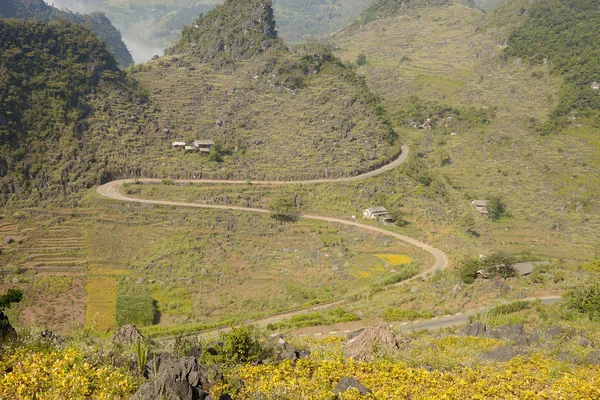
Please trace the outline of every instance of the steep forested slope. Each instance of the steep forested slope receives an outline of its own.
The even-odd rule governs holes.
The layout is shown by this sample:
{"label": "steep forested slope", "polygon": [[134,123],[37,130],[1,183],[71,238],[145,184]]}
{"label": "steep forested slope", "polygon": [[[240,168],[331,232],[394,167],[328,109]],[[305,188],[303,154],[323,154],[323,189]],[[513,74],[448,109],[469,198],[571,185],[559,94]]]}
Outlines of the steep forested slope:
{"label": "steep forested slope", "polygon": [[84,26],[89,29],[101,38],[121,66],[126,67],[134,63],[129,51],[122,40],[121,35],[104,13],[98,12],[83,15],[59,9],[49,6],[42,0],[3,0],[0,4],[0,15],[7,18],[30,19],[36,18],[48,21],[55,19],[63,19]]}
{"label": "steep forested slope", "polygon": [[597,0],[576,0],[567,2],[555,0],[539,0],[529,7],[527,20],[510,35],[506,52],[509,57],[522,57],[534,64],[549,63],[554,73],[563,76],[565,81],[560,98],[560,102],[554,113],[556,123],[545,127],[544,132],[549,133],[568,123],[567,115],[572,112],[584,112],[593,118],[600,118],[600,49],[598,34],[600,30],[600,14]]}
{"label": "steep forested slope", "polygon": [[[109,93],[116,93],[133,107],[138,104],[133,86],[120,71],[114,58],[99,39],[86,28],[61,20],[49,22],[0,19],[0,205],[12,199],[19,200],[25,199],[33,203],[58,196],[62,197],[98,182],[107,174],[107,159],[98,156],[106,149],[105,155],[112,155],[115,144],[108,129],[90,126],[90,121],[107,110],[96,112],[99,104],[98,98],[109,99]],[[130,118],[137,118],[133,112]]]}

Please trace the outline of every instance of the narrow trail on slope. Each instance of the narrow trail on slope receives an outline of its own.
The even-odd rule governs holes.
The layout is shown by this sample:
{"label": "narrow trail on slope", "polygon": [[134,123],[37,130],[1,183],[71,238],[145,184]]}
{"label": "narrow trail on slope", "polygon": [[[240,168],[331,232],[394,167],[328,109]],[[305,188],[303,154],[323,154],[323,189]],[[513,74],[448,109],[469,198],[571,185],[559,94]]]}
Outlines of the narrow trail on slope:
{"label": "narrow trail on slope", "polygon": [[[445,269],[449,263],[447,256],[441,251],[427,244],[407,236],[369,225],[359,223],[354,221],[333,217],[305,214],[300,214],[299,218],[335,223],[351,226],[389,236],[408,244],[415,246],[429,253],[433,258],[433,263],[428,269],[408,279],[389,286],[398,286],[419,278],[423,278],[439,270]],[[139,178],[141,179],[124,179],[112,181],[97,187],[96,192],[104,197],[125,202],[185,207],[217,209],[268,214],[269,210],[257,208],[169,201],[163,200],[153,200],[130,197],[119,191],[123,184],[136,182],[147,183],[160,183],[162,179]],[[356,176],[343,178],[321,179],[298,181],[239,181],[202,179],[196,180],[173,180],[174,183],[230,184],[235,185],[245,184],[276,185],[289,185],[352,182],[374,177],[397,167],[408,159],[409,147],[403,144],[401,154],[392,162],[378,169]],[[288,311],[257,319],[249,322],[253,324],[262,326],[278,322],[284,319],[307,312],[314,311],[342,303],[344,300],[336,300],[311,307]],[[202,332],[206,333],[215,333],[226,330],[225,327]],[[188,335],[199,334],[195,332]]]}

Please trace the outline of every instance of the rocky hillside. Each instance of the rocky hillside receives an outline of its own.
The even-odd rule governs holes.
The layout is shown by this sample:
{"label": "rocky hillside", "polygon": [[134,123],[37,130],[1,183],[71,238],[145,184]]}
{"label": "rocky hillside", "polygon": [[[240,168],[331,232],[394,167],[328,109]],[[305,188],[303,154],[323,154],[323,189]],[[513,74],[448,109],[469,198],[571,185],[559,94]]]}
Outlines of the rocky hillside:
{"label": "rocky hillside", "polygon": [[552,0],[541,0],[530,5],[526,13],[527,17],[523,24],[511,33],[505,53],[509,57],[526,60],[533,65],[550,64],[553,73],[564,78],[558,105],[549,124],[540,127],[540,131],[545,134],[553,133],[569,125],[572,119],[583,116],[597,121],[600,117],[600,48],[597,43],[597,34],[600,30],[600,15],[597,2],[592,0],[579,0],[568,2]]}
{"label": "rocky hillside", "polygon": [[[182,39],[167,51],[168,55],[133,69],[133,74],[148,91],[158,109],[157,116],[161,125],[163,146],[168,146],[169,140],[213,139],[222,142],[221,163],[198,155],[187,161],[179,159],[169,166],[172,176],[253,179],[286,179],[293,180],[354,175],[389,162],[399,152],[399,144],[377,97],[372,94],[353,70],[339,61],[326,46],[317,45],[307,46],[295,51],[288,51],[276,33],[272,8],[267,0],[230,0],[201,17],[191,26],[184,29]],[[149,158],[164,157],[164,148],[155,147]]]}
{"label": "rocky hillside", "polygon": [[133,64],[133,59],[126,46],[123,42],[120,33],[112,24],[105,14],[100,12],[94,12],[90,14],[79,14],[49,6],[42,0],[4,0],[0,5],[0,15],[7,18],[30,19],[38,18],[47,21],[57,19],[61,19],[84,26],[89,29],[101,38],[115,57],[120,66],[125,67]]}
{"label": "rocky hillside", "polygon": [[375,0],[361,13],[358,19],[355,23],[355,25],[359,25],[383,18],[402,13],[413,9],[433,6],[448,5],[452,5],[452,0],[435,0],[431,1],[417,0],[407,0],[403,1],[397,0]]}
{"label": "rocky hillside", "polygon": [[60,198],[99,182],[107,173],[108,158],[115,158],[114,135],[121,136],[124,132],[115,131],[98,123],[98,119],[108,119],[111,102],[124,102],[131,112],[127,120],[119,122],[130,129],[127,133],[134,135],[138,132],[134,125],[138,113],[133,110],[141,104],[134,85],[119,69],[116,60],[99,39],[83,27],[59,19],[48,23],[39,20],[23,21],[12,19],[0,19],[0,149],[0,204],[13,200],[26,200],[31,203],[50,198]]}
{"label": "rocky hillside", "polygon": [[[593,62],[596,52],[592,33],[584,28],[596,21],[592,6],[587,5],[587,12],[580,11],[585,2],[560,3],[546,1],[534,2],[511,0],[486,13],[457,4],[423,5],[413,8],[407,3],[395,13],[344,29],[329,39],[340,49],[335,54],[346,62],[356,62],[360,55],[364,56],[364,64],[358,68],[372,90],[383,97],[400,134],[413,138],[411,148],[420,154],[425,167],[436,182],[450,178],[452,188],[443,194],[405,196],[402,202],[427,221],[439,215],[439,224],[455,226],[457,230],[453,245],[464,240],[464,248],[478,245],[480,249],[525,249],[524,242],[531,249],[557,254],[553,247],[545,244],[552,240],[566,244],[559,250],[563,257],[568,247],[572,257],[593,253],[600,221],[597,190],[600,165],[596,155],[600,146],[597,134],[596,100],[598,92],[591,87],[598,80]],[[480,236],[464,235],[465,221],[469,220],[469,211],[460,209],[460,204],[469,204],[460,198],[474,199],[499,195],[512,215],[503,222],[490,224],[483,221],[477,231]],[[447,206],[441,206],[440,198],[448,198],[451,192],[459,196]],[[466,124],[459,122],[477,115],[476,119]],[[522,240],[515,240],[517,229],[523,236]]]}
{"label": "rocky hillside", "polygon": [[272,48],[282,48],[284,43],[277,37],[271,4],[271,0],[226,0],[223,4],[205,15],[201,15],[192,25],[183,29],[180,41],[167,51],[166,54],[187,53],[196,57],[202,62],[210,62],[214,64],[220,64],[249,59]]}

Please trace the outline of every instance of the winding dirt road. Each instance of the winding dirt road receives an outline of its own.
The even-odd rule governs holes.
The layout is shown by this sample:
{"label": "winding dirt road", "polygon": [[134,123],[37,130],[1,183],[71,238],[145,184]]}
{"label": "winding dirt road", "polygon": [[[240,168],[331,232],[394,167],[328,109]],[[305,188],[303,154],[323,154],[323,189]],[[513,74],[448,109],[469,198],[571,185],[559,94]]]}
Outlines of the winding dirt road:
{"label": "winding dirt road", "polygon": [[[341,224],[371,231],[393,237],[401,241],[420,248],[433,256],[434,261],[431,267],[413,278],[414,279],[425,276],[448,266],[448,260],[444,253],[429,245],[415,239],[373,226],[359,223],[355,221],[331,217],[306,214],[300,214],[300,218]],[[223,205],[215,205],[198,203],[178,202],[162,200],[153,200],[130,197],[122,193],[120,189],[124,183],[133,183],[135,179],[123,179],[109,182],[97,187],[96,192],[102,196],[116,200],[127,202],[185,207],[205,208],[261,213],[270,213],[267,209],[254,208]],[[409,151],[408,146],[402,146],[402,152],[396,160],[376,170],[352,177],[342,178],[308,180],[302,181],[240,181],[218,180],[173,180],[173,183],[179,183],[230,184],[234,185],[247,184],[274,185],[305,184],[334,183],[356,181],[379,175],[392,169],[405,162],[408,157]],[[161,183],[162,179],[139,178],[136,182],[147,183]]]}
{"label": "winding dirt road", "polygon": [[[426,270],[408,280],[400,282],[396,285],[404,284],[412,280],[424,277],[448,266],[448,259],[443,252],[427,244],[407,236],[369,225],[359,223],[352,220],[316,215],[302,214],[300,218],[340,224],[367,230],[391,237],[419,248],[429,253],[433,258],[433,264]],[[133,183],[135,179],[123,179],[109,182],[97,187],[96,192],[102,196],[119,201],[172,206],[217,209],[260,213],[267,214],[270,210],[255,208],[170,201],[162,200],[154,200],[129,197],[120,191],[123,184],[128,183]],[[406,146],[402,146],[402,152],[394,161],[380,168],[357,176],[342,178],[308,180],[302,181],[236,181],[203,179],[197,180],[173,180],[174,183],[230,184],[237,185],[250,183],[264,185],[286,185],[332,183],[349,182],[361,180],[376,176],[393,169],[407,160],[410,149]],[[341,301],[335,301],[308,308],[290,311],[251,321],[252,324],[261,325],[278,322],[292,316],[339,304]],[[161,183],[161,179],[140,178],[136,181],[143,183]],[[209,332],[215,332],[221,330],[212,330]]]}

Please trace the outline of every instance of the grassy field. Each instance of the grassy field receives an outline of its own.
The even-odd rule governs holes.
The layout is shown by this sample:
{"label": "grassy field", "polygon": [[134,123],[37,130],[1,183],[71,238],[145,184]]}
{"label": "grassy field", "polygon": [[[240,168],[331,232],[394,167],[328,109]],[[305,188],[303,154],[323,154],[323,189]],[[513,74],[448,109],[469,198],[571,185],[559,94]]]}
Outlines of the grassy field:
{"label": "grassy field", "polygon": [[[338,56],[351,63],[363,52],[368,63],[358,69],[372,89],[382,96],[399,134],[412,148],[408,162],[381,176],[358,182],[280,187],[259,185],[129,185],[123,189],[129,196],[265,208],[273,197],[293,198],[298,212],[349,218],[370,206],[381,205],[401,214],[408,224],[388,228],[434,245],[448,253],[454,267],[425,281],[416,281],[405,287],[389,287],[383,284],[405,267],[389,261],[408,256],[412,261],[406,268],[425,268],[429,257],[410,247],[354,229],[301,220],[285,225],[264,215],[119,203],[101,199],[91,192],[73,210],[47,210],[5,211],[0,220],[0,234],[14,239],[1,250],[2,288],[23,287],[26,300],[16,313],[20,323],[68,332],[74,324],[94,321],[99,329],[115,326],[117,297],[138,296],[154,299],[158,327],[241,320],[334,299],[346,299],[342,311],[372,320],[439,315],[478,309],[482,305],[547,294],[560,294],[592,279],[580,265],[598,255],[600,226],[599,199],[600,140],[590,121],[580,118],[561,134],[542,137],[535,132],[532,121],[544,121],[556,103],[559,84],[544,66],[521,65],[500,56],[507,32],[496,28],[498,20],[515,15],[484,15],[474,9],[456,6],[416,10],[343,31],[331,39],[339,46]],[[296,179],[351,174],[385,161],[394,151],[389,145],[376,146],[377,156],[357,167],[356,158],[370,132],[367,119],[352,128],[364,136],[343,146],[334,145],[336,133],[327,126],[344,123],[343,102],[329,91],[351,89],[328,72],[311,77],[311,87],[294,95],[267,88],[261,95],[245,86],[254,79],[251,64],[220,76],[197,65],[194,70],[175,67],[173,60],[162,59],[141,67],[135,73],[153,92],[169,91],[172,101],[156,104],[155,120],[143,122],[155,129],[145,137],[133,131],[124,136],[123,147],[110,157],[153,160],[158,169],[121,170],[122,174],[167,177],[196,177]],[[464,286],[457,272],[464,257],[504,250],[522,260],[550,260],[551,269],[500,284],[487,281]],[[248,144],[245,153],[226,154],[224,163],[211,163],[196,156],[170,152],[168,142],[188,135],[219,137]],[[109,110],[93,122],[113,133],[126,128],[119,125],[123,115],[137,109],[114,97]],[[495,222],[478,215],[469,200],[498,195],[506,207],[506,215]],[[411,128],[409,111],[441,110],[432,130]],[[273,111],[267,122],[245,113],[241,93],[246,90],[259,108]],[[300,126],[302,138],[286,146],[279,132]],[[322,98],[327,100],[305,113],[286,108]],[[305,143],[317,131],[323,140],[313,147]],[[327,108],[325,125],[311,112]],[[224,129],[216,127],[215,120],[231,114]],[[463,119],[482,112],[486,120]],[[369,107],[355,104],[361,114]]]}
{"label": "grassy field", "polygon": [[[129,205],[104,200],[91,193],[77,213],[46,212],[43,216],[29,210],[15,216],[5,216],[3,225],[7,233],[26,231],[27,235],[8,245],[0,256],[5,274],[3,288],[16,287],[25,289],[26,301],[18,308],[17,319],[20,324],[66,331],[73,328],[71,299],[75,306],[75,325],[88,324],[100,330],[114,329],[118,318],[123,318],[117,304],[127,305],[132,297],[152,299],[156,308],[154,322],[160,326],[198,323],[213,324],[232,319],[242,320],[330,300],[361,296],[376,287],[384,287],[404,268],[414,269],[414,273],[428,266],[431,261],[426,253],[388,238],[351,228],[308,221],[282,224],[265,215]],[[55,257],[35,265],[26,264],[35,256],[40,242],[69,247],[77,256],[77,263],[70,267],[73,257],[63,260]],[[51,295],[62,300],[49,302],[46,298]],[[72,236],[76,226],[80,236]],[[36,312],[44,317],[30,318]]]}

